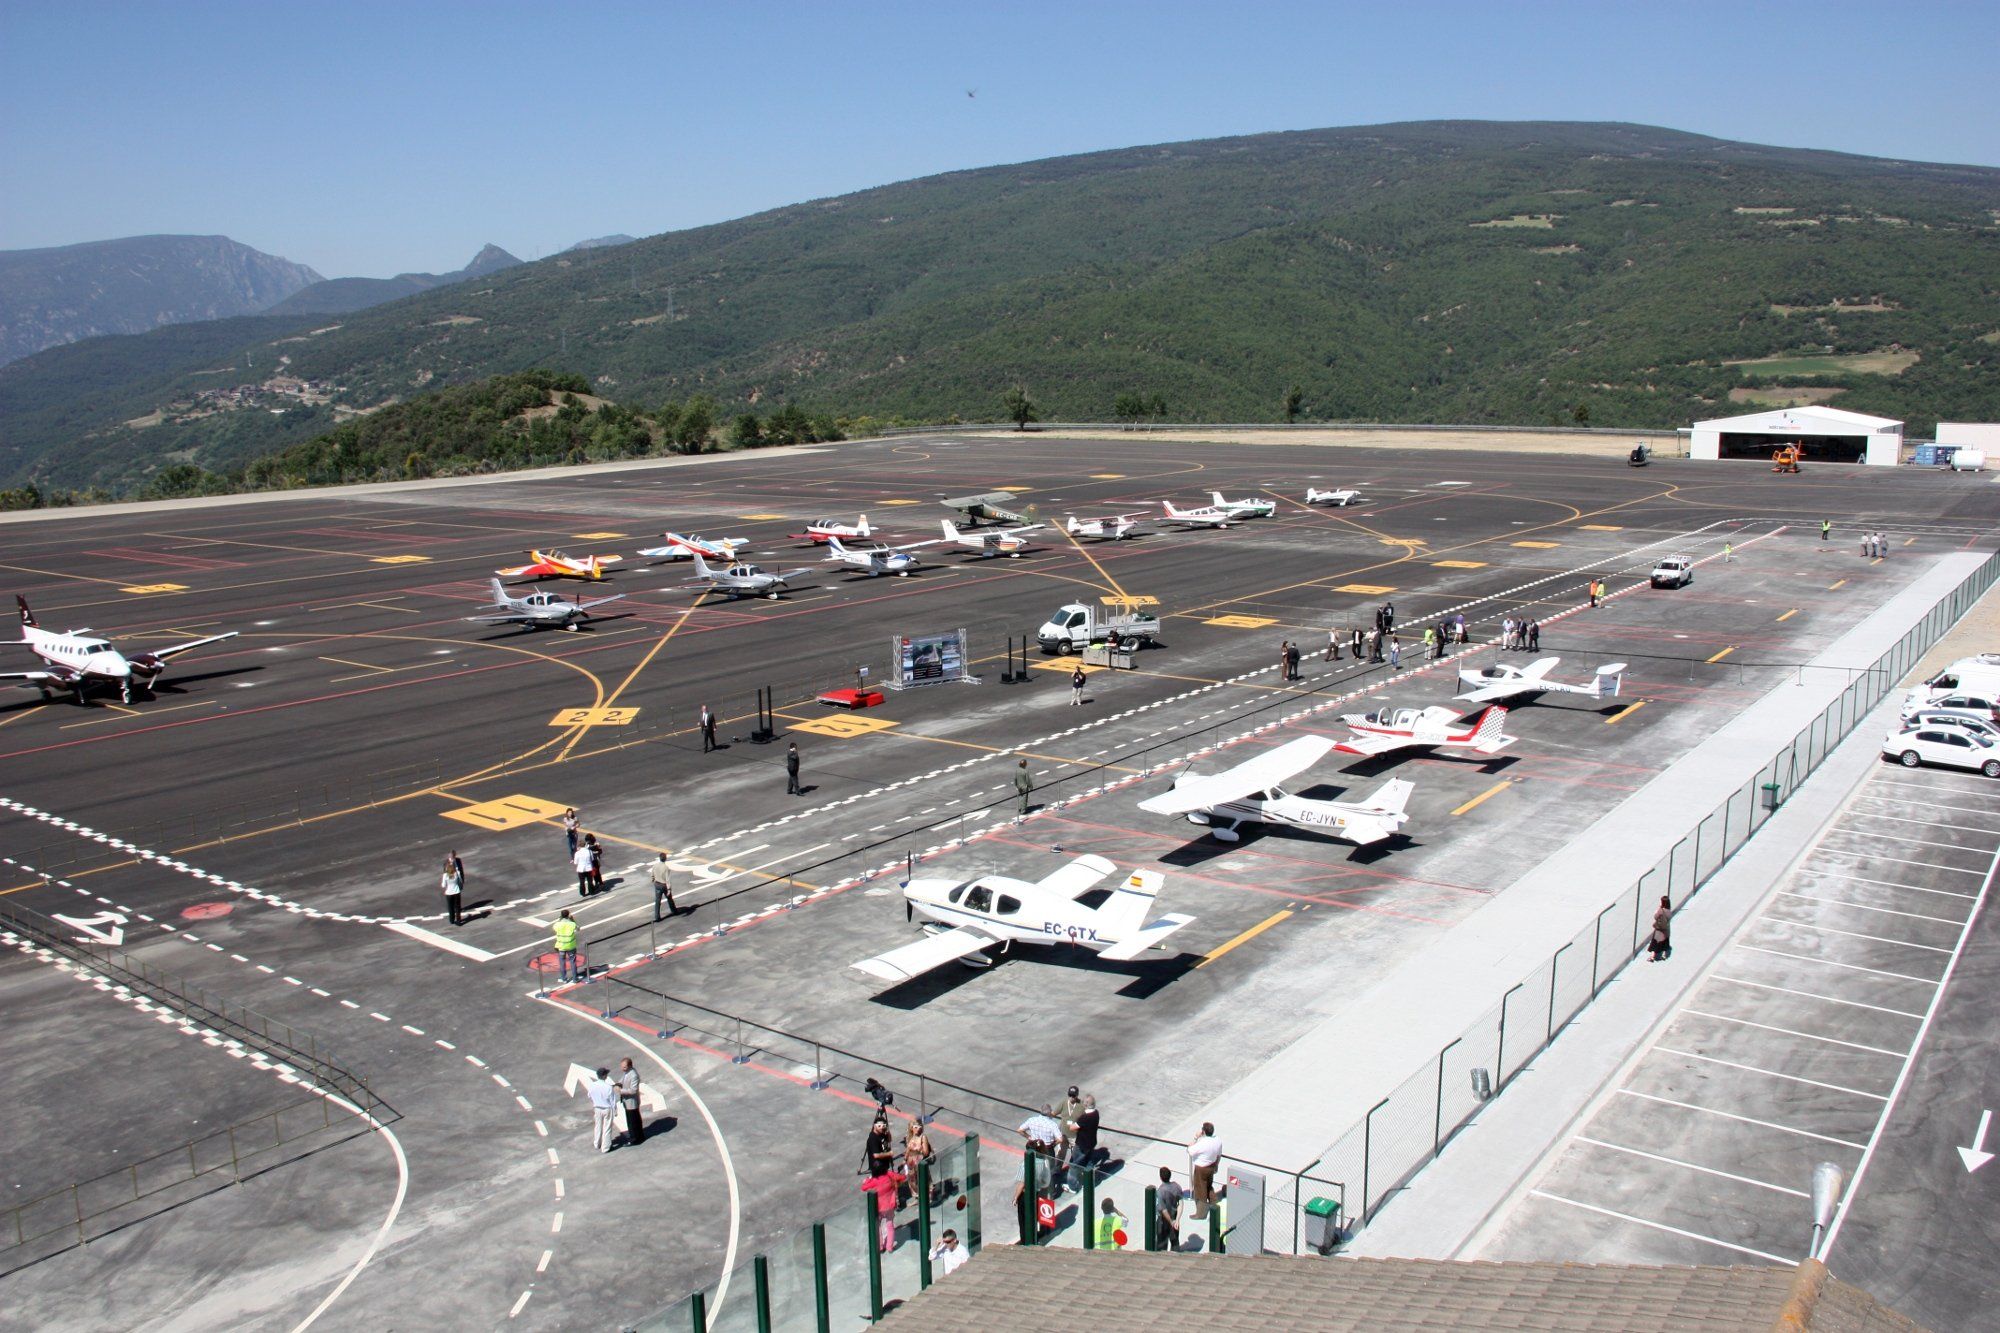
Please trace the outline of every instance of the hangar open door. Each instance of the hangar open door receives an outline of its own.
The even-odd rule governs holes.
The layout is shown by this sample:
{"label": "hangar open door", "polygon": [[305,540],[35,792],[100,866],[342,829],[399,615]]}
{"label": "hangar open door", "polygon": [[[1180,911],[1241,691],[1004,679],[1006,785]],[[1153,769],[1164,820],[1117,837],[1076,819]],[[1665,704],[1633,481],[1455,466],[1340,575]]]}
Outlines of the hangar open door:
{"label": "hangar open door", "polygon": [[1719,457],[1726,459],[1758,459],[1767,461],[1777,449],[1788,444],[1801,446],[1804,463],[1858,463],[1864,460],[1867,436],[1811,435],[1806,434],[1783,436],[1775,434],[1722,432],[1719,439]]}

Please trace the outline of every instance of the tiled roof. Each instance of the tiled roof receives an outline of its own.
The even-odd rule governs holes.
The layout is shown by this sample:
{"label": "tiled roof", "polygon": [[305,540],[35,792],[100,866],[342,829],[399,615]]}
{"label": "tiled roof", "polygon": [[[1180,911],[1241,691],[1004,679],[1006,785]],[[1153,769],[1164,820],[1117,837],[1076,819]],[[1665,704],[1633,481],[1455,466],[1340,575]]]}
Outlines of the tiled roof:
{"label": "tiled roof", "polygon": [[956,1273],[901,1306],[887,1321],[899,1333],[933,1329],[1008,1333],[1068,1329],[1102,1333],[1184,1327],[1208,1330],[1575,1330],[1579,1333],[1694,1333],[1712,1330],[1772,1330],[1780,1327],[1829,1333],[1920,1333],[1920,1327],[1810,1264],[1799,1270],[1770,1267],[1651,1267],[1547,1263],[1504,1263],[1117,1253],[995,1245],[984,1250]]}

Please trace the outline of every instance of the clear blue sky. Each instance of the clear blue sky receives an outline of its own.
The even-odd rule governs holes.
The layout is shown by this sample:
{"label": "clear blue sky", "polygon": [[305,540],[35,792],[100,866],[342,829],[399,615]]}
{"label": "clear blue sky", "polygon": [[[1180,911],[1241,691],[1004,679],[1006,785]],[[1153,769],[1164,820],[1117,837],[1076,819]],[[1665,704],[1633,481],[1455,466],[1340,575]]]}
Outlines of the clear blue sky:
{"label": "clear blue sky", "polygon": [[2000,165],[2000,121],[1990,101],[2000,54],[2000,0],[1959,3],[1567,3],[1228,3],[1223,0],[1032,3],[666,3],[237,3],[221,0],[105,4],[11,0],[0,14],[0,250],[153,232],[221,233],[337,276],[458,268],[487,240],[531,259],[600,233],[648,235],[930,173],[1097,149],[1264,131],[1438,118],[1622,120],[1759,142],[1937,161]]}

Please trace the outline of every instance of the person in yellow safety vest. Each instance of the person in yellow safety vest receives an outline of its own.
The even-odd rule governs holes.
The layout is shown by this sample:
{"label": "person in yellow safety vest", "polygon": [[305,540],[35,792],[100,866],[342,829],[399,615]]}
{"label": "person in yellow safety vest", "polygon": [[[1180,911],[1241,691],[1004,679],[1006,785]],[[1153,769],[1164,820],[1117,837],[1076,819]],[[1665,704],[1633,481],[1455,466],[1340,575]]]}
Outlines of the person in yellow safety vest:
{"label": "person in yellow safety vest", "polygon": [[1101,1215],[1096,1224],[1096,1235],[1093,1248],[1104,1250],[1115,1250],[1124,1248],[1117,1235],[1125,1229],[1126,1221],[1117,1211],[1114,1202],[1108,1197],[1101,1201]]}
{"label": "person in yellow safety vest", "polygon": [[552,929],[554,947],[557,955],[560,981],[565,983],[579,980],[577,969],[578,924],[572,919],[569,911],[564,908]]}

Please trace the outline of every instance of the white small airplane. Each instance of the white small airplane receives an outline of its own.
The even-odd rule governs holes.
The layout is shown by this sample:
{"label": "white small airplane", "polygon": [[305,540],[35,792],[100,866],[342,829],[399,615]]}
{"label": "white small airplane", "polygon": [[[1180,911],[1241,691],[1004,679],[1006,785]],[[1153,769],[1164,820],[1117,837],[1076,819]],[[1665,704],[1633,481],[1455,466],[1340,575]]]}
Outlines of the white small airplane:
{"label": "white small airplane", "polygon": [[117,683],[122,703],[132,704],[135,685],[151,693],[171,657],[210,644],[239,636],[235,630],[127,657],[103,639],[89,638],[87,627],[59,634],[40,629],[25,597],[16,597],[23,637],[17,642],[27,647],[45,663],[44,669],[25,672],[0,672],[0,679],[21,680],[39,688],[45,700],[57,689],[70,691],[79,705],[84,703],[85,688],[92,683]]}
{"label": "white small airplane", "polygon": [[831,537],[827,543],[829,553],[825,558],[827,562],[843,563],[871,576],[890,574],[906,577],[920,566],[920,560],[910,552],[935,543],[921,542],[892,547],[885,545],[863,548],[851,548],[843,544],[838,537]]}
{"label": "white small airplane", "polygon": [[1586,683],[1570,684],[1549,679],[1547,673],[1560,663],[1561,658],[1552,656],[1535,660],[1525,666],[1502,662],[1488,666],[1460,668],[1459,681],[1469,689],[1453,697],[1470,702],[1485,702],[1537,695],[1546,692],[1571,693],[1599,699],[1619,696],[1627,664],[1622,662],[1604,664],[1598,668],[1593,679]]}
{"label": "white small airplane", "polygon": [[1220,528],[1229,526],[1233,516],[1224,510],[1209,506],[1200,506],[1185,510],[1179,508],[1170,500],[1162,500],[1166,520],[1196,526],[1203,526]]}
{"label": "white small airplane", "polygon": [[574,601],[564,601],[560,595],[544,590],[534,590],[519,598],[509,596],[497,578],[490,581],[494,599],[487,604],[499,609],[501,614],[466,617],[470,622],[494,624],[519,624],[535,629],[553,627],[573,632],[590,619],[589,609],[622,599],[623,593],[585,602],[579,595]]}
{"label": "white small airplane", "polygon": [[1462,749],[1489,756],[1511,745],[1516,738],[1503,733],[1507,708],[1493,704],[1471,722],[1460,723],[1458,711],[1445,707],[1380,709],[1364,714],[1343,715],[1342,720],[1357,733],[1333,747],[1340,752],[1365,756],[1376,756],[1407,747],[1425,746],[1440,749]]}
{"label": "white small airplane", "polygon": [[1131,961],[1195,919],[1186,914],[1166,914],[1146,923],[1163,881],[1158,871],[1135,871],[1099,907],[1086,907],[1076,900],[1118,869],[1111,861],[1096,855],[1082,855],[1036,883],[994,875],[963,881],[944,879],[914,880],[903,887],[907,918],[922,919],[925,938],[852,965],[868,976],[897,985],[950,962],[970,959],[997,944],[1006,952],[1015,943],[1049,945],[1068,943],[1088,949],[1111,961]]}
{"label": "white small airplane", "polygon": [[740,550],[749,544],[749,539],[738,537],[708,540],[699,535],[687,536],[669,531],[662,534],[665,544],[657,547],[641,549],[636,553],[642,557],[669,561],[687,559],[697,551],[708,560],[724,563],[734,562]]}
{"label": "white small airplane", "polygon": [[569,557],[560,552],[535,550],[530,553],[530,564],[500,569],[496,573],[506,578],[534,578],[566,577],[598,581],[604,579],[604,568],[622,561],[622,555],[603,556],[593,555],[581,558]]}
{"label": "white small airplane", "polygon": [[1214,508],[1221,510],[1238,519],[1268,517],[1275,513],[1276,505],[1274,501],[1266,499],[1249,498],[1234,500],[1225,499],[1219,491],[1211,491],[1211,498]]}
{"label": "white small airplane", "polygon": [[1184,814],[1192,824],[1211,825],[1219,819],[1227,823],[1210,831],[1219,842],[1237,842],[1244,823],[1274,823],[1321,830],[1362,847],[1396,834],[1407,820],[1406,807],[1414,786],[1406,779],[1389,780],[1367,801],[1351,803],[1305,798],[1285,792],[1279,784],[1316,764],[1337,747],[1333,738],[1305,735],[1213,776],[1181,774],[1168,792],[1139,802],[1140,809],[1154,814]]}
{"label": "white small airplane", "polygon": [[1305,496],[1305,503],[1310,505],[1319,504],[1327,504],[1337,506],[1346,506],[1360,502],[1360,493],[1353,489],[1319,490],[1309,486]]}
{"label": "white small airplane", "polygon": [[712,569],[698,552],[692,555],[696,577],[687,581],[689,586],[725,594],[731,597],[760,596],[777,599],[781,592],[790,591],[789,580],[813,572],[806,568],[777,572],[769,572],[754,564],[738,563],[721,570]]}
{"label": "white small airplane", "polygon": [[1038,524],[979,532],[962,532],[951,520],[940,520],[943,542],[967,547],[985,558],[1001,555],[1017,558],[1032,545],[1022,534],[1038,529],[1042,525]]}
{"label": "white small airplane", "polygon": [[1138,529],[1139,512],[1087,518],[1081,518],[1071,515],[1065,521],[1064,530],[1073,536],[1084,536],[1114,541],[1126,538]]}
{"label": "white small airplane", "polygon": [[825,544],[829,539],[838,538],[868,540],[873,536],[873,530],[866,515],[862,513],[855,524],[848,524],[836,519],[824,518],[809,523],[803,533],[792,535],[809,539],[815,544]]}

